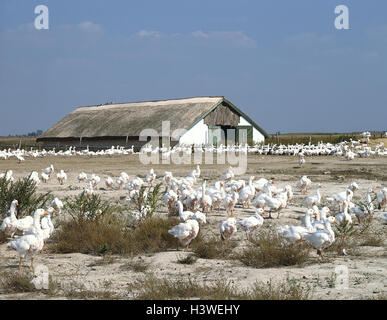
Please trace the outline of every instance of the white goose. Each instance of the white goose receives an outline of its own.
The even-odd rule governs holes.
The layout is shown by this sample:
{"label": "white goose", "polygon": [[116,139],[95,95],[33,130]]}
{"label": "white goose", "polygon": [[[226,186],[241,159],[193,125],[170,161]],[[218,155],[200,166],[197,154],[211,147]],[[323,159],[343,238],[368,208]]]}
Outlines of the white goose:
{"label": "white goose", "polygon": [[107,188],[112,188],[112,187],[114,183],[113,179],[109,176],[105,179],[105,184]]}
{"label": "white goose", "polygon": [[312,233],[304,234],[304,239],[308,242],[317,250],[317,254],[321,257],[322,257],[322,250],[323,250],[331,245],[332,245],[335,240],[335,235],[331,227],[331,225],[328,219],[326,220],[325,221],[325,229],[323,230],[319,230]]}
{"label": "white goose", "polygon": [[220,230],[221,238],[222,240],[226,240],[230,239],[232,235],[236,232],[237,232],[237,223],[235,218],[228,218],[227,220],[222,222],[220,226]]}
{"label": "white goose", "polygon": [[55,197],[50,204],[50,206],[54,208],[57,213],[58,211],[58,214],[60,214],[64,205],[62,201],[59,198]]}
{"label": "white goose", "polygon": [[53,234],[54,230],[54,226],[51,220],[51,214],[52,214],[57,211],[52,207],[51,207],[47,209],[48,215],[46,215],[41,219],[40,224],[41,222],[42,234],[44,243],[44,247],[42,248],[41,253],[43,253],[43,250],[45,246],[45,243],[50,237]]}
{"label": "white goose", "polygon": [[250,207],[250,200],[254,197],[255,193],[255,188],[252,181],[257,179],[253,176],[250,176],[248,182],[248,186],[247,186],[243,188],[239,191],[239,200],[242,204],[243,208],[247,207],[246,206]]}
{"label": "white goose", "polygon": [[234,214],[234,208],[238,200],[239,194],[236,187],[233,187],[231,194],[227,194],[223,200],[222,205],[223,205],[225,209],[227,214],[231,214],[232,217]]}
{"label": "white goose", "polygon": [[306,226],[295,226],[293,225],[289,226],[287,225],[283,227],[278,227],[277,230],[278,233],[283,235],[287,240],[293,243],[293,242],[300,241],[302,240],[304,235],[317,230],[312,226],[311,221],[311,215],[316,213],[313,209],[308,209],[305,214],[303,221],[305,225]]}
{"label": "white goose", "polygon": [[192,219],[192,217],[194,214],[193,212],[189,211],[184,211],[183,209],[183,205],[181,201],[177,201],[176,204],[178,208],[178,211],[180,219],[184,222],[190,219]]}
{"label": "white goose", "polygon": [[312,183],[310,179],[305,175],[306,176],[302,176],[300,180],[298,181],[296,186],[300,189],[302,194],[306,194],[307,193],[307,189],[311,184]]}
{"label": "white goose", "polygon": [[78,176],[78,180],[79,182],[83,182],[87,180],[87,174],[85,172],[81,172]]}
{"label": "white goose", "polygon": [[152,186],[153,181],[156,179],[156,173],[155,175],[154,170],[155,169],[151,168],[149,173],[146,175],[145,180],[148,184]]}
{"label": "white goose", "polygon": [[316,187],[316,194],[312,196],[308,196],[304,201],[309,208],[313,206],[314,205],[319,205],[321,201],[321,196],[319,188],[321,188],[321,184],[317,184]]}
{"label": "white goose", "polygon": [[51,164],[50,166],[42,170],[42,174],[43,173],[49,176],[49,178],[54,171],[54,166]]}
{"label": "white goose", "polygon": [[43,233],[41,227],[40,220],[44,215],[48,215],[48,212],[42,209],[37,209],[34,214],[34,219],[33,227],[30,231],[30,234],[25,235],[12,241],[8,243],[7,247],[13,249],[17,251],[19,255],[19,269],[21,269],[22,258],[26,258],[26,254],[31,256],[31,269],[33,266],[34,256],[41,251],[44,245]]}
{"label": "white goose", "polygon": [[355,214],[357,218],[359,223],[360,223],[361,218],[365,216],[366,214],[370,214],[373,213],[374,209],[374,204],[373,206],[371,195],[376,192],[372,189],[374,188],[370,188],[367,190],[366,199],[366,204],[363,206],[352,206],[349,210],[349,212]]}
{"label": "white goose", "polygon": [[256,209],[255,212],[254,216],[249,217],[238,221],[237,223],[240,227],[240,228],[246,232],[246,235],[249,240],[249,238],[251,233],[261,226],[263,225],[264,220],[262,216],[263,213],[264,215],[264,210],[262,209]]}
{"label": "white goose", "polygon": [[177,238],[177,250],[179,250],[179,244],[184,247],[189,247],[189,245],[193,239],[195,239],[198,234],[199,230],[199,224],[196,220],[190,219],[185,222],[181,223],[178,225],[168,230],[168,233],[172,235],[176,238]]}
{"label": "white goose", "polygon": [[61,186],[62,184],[63,186],[63,184],[67,179],[67,175],[62,168],[58,174],[57,172],[57,179]]}
{"label": "white goose", "polygon": [[348,212],[348,202],[346,201],[344,201],[343,204],[344,209],[343,212],[339,213],[335,216],[337,223],[340,224],[344,223],[346,221],[348,225],[352,224],[352,218],[350,214]]}
{"label": "white goose", "polygon": [[17,230],[17,223],[18,221],[15,214],[16,208],[18,204],[18,200],[13,200],[10,207],[9,213],[10,213],[9,217],[6,217],[3,221],[0,228],[6,235],[11,237],[11,239]]}
{"label": "white goose", "polygon": [[208,195],[206,193],[206,180],[204,180],[202,184],[202,195],[200,199],[200,203],[203,209],[203,212],[207,212],[211,211],[212,203],[212,198]]}

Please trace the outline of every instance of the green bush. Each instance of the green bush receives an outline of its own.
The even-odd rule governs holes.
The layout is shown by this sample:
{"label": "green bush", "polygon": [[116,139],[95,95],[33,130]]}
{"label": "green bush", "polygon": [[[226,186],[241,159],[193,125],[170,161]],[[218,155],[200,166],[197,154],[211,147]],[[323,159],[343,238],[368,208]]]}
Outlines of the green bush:
{"label": "green bush", "polygon": [[70,198],[65,199],[64,209],[72,218],[75,222],[81,224],[87,221],[91,221],[96,222],[105,219],[110,219],[114,211],[119,209],[115,206],[111,205],[108,201],[103,201],[100,196],[95,194],[88,196],[82,192],[80,195]]}
{"label": "green bush", "polygon": [[32,215],[36,209],[41,208],[45,208],[52,197],[50,192],[41,194],[37,193],[37,186],[35,182],[31,180],[27,177],[18,180],[14,182],[8,181],[4,177],[0,179],[0,218],[4,218],[8,215],[8,211],[11,203],[14,199],[18,200],[19,204],[17,208],[17,218],[21,218],[27,215]]}

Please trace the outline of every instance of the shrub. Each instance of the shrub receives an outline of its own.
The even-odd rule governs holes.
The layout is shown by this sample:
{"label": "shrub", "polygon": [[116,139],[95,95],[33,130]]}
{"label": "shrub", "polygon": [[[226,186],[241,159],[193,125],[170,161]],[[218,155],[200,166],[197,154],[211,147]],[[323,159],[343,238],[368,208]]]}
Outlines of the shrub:
{"label": "shrub", "polygon": [[339,225],[336,225],[334,229],[335,235],[335,241],[332,245],[328,250],[335,251],[339,254],[343,254],[343,249],[353,249],[359,246],[382,246],[384,241],[383,234],[379,232],[375,229],[373,225],[374,217],[372,214],[366,214],[361,220],[359,225],[349,224],[345,221]]}
{"label": "shrub", "polygon": [[206,241],[200,233],[192,243],[191,247],[196,256],[200,258],[207,259],[213,259],[220,258],[224,259],[228,257],[231,253],[233,249],[237,246],[237,243],[232,241],[223,241],[219,238],[213,237],[207,240]]}
{"label": "shrub", "polygon": [[107,201],[102,201],[100,195],[95,194],[88,196],[82,192],[81,194],[72,198],[67,198],[65,201],[64,209],[72,218],[76,223],[81,224],[86,221],[90,221],[97,222],[103,219],[111,219],[113,212],[118,209]]}
{"label": "shrub", "polygon": [[8,214],[8,210],[12,201],[16,199],[19,203],[17,210],[17,218],[23,217],[27,215],[32,215],[36,209],[46,207],[50,199],[51,201],[51,196],[50,192],[42,194],[37,194],[37,186],[35,182],[27,177],[18,180],[14,182],[8,181],[4,177],[0,179],[0,218],[5,218]]}
{"label": "shrub", "polygon": [[261,232],[256,238],[251,238],[248,248],[244,249],[241,254],[239,254],[238,259],[247,266],[258,268],[263,268],[285,266],[298,265],[306,262],[309,256],[310,248],[306,243],[289,243],[283,236],[278,234],[276,231],[270,229]]}
{"label": "shrub", "polygon": [[156,210],[160,205],[163,194],[161,190],[162,183],[159,183],[152,188],[151,186],[147,186],[143,185],[135,196],[130,199],[131,203],[136,211],[141,214],[141,221],[147,218],[151,218]]}
{"label": "shrub", "polygon": [[67,211],[71,215],[72,219],[62,222],[52,238],[53,242],[52,249],[55,252],[67,253],[76,252],[90,254],[136,254],[146,252],[159,252],[176,246],[176,240],[167,232],[171,227],[177,224],[177,219],[166,219],[154,217],[146,220],[136,227],[127,227],[125,219],[113,212],[116,208],[112,206],[106,201],[101,200],[99,196],[95,195],[88,197],[82,195],[66,201],[65,207]]}

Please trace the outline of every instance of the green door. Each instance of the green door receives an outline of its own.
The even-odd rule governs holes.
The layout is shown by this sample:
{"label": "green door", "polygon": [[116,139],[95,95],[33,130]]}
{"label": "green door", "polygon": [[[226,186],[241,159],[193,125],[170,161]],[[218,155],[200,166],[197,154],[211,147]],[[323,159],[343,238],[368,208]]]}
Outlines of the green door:
{"label": "green door", "polygon": [[246,144],[252,145],[253,143],[253,127],[251,126],[237,126],[236,139],[236,140],[238,143],[239,144],[243,144],[248,143]]}
{"label": "green door", "polygon": [[221,126],[209,126],[209,130],[208,143],[210,144],[217,145],[221,143]]}

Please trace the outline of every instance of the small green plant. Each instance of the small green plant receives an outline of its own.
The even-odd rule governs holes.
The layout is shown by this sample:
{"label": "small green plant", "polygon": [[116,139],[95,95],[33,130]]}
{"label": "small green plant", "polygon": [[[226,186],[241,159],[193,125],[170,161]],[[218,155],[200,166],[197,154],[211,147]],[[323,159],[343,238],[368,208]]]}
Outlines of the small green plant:
{"label": "small green plant", "polygon": [[14,200],[18,200],[17,214],[17,218],[21,218],[27,215],[32,215],[36,209],[41,208],[45,208],[52,197],[50,192],[41,194],[37,192],[37,186],[35,182],[27,177],[17,180],[13,182],[6,179],[5,175],[3,178],[0,178],[0,218],[4,218],[8,215],[8,211],[11,203]]}
{"label": "small green plant", "polygon": [[332,272],[330,276],[328,277],[326,277],[327,283],[329,288],[334,288],[336,284],[337,274],[333,272]]}
{"label": "small green plant", "polygon": [[140,190],[131,199],[131,203],[133,204],[134,208],[141,216],[142,222],[144,219],[151,218],[156,210],[160,205],[163,194],[161,190],[162,183],[159,183],[153,187],[148,185],[141,186]]}
{"label": "small green plant", "polygon": [[86,221],[92,221],[97,222],[102,220],[111,218],[113,212],[118,209],[107,201],[102,200],[100,196],[95,194],[89,196],[83,193],[71,198],[67,198],[65,201],[64,209],[72,218],[76,222],[81,224]]}

